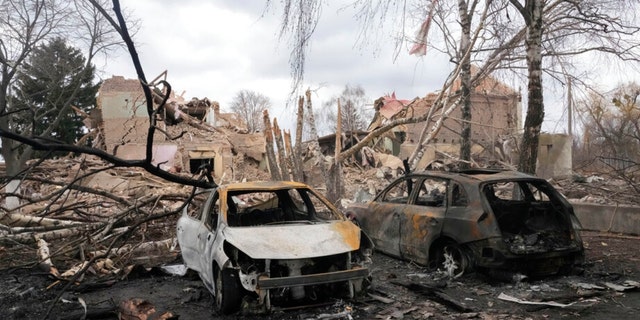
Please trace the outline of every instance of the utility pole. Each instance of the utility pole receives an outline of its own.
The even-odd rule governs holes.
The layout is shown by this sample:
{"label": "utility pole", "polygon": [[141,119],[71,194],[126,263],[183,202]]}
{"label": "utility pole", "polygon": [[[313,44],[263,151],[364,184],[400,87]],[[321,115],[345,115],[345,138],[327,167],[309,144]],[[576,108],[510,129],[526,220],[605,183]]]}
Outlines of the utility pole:
{"label": "utility pole", "polygon": [[568,133],[571,138],[573,136],[572,131],[572,125],[573,127],[572,120],[572,79],[568,77],[568,82],[567,91],[568,89],[567,96],[567,104],[568,124]]}

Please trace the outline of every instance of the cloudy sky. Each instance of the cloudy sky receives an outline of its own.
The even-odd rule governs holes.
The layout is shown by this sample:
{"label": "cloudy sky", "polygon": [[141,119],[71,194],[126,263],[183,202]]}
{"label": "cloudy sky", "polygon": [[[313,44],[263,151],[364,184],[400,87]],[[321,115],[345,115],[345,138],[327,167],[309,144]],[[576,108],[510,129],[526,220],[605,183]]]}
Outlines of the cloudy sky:
{"label": "cloudy sky", "polygon": [[[265,1],[237,1],[231,0],[197,1],[121,0],[121,4],[141,20],[141,29],[135,39],[147,80],[168,69],[168,80],[177,93],[185,92],[185,98],[198,97],[219,101],[224,110],[237,92],[246,89],[261,93],[269,97],[273,103],[271,115],[281,121],[290,117],[294,109],[285,105],[291,89],[290,67],[288,62],[290,50],[287,39],[278,40],[281,9],[277,6],[264,14]],[[371,101],[387,93],[395,92],[398,97],[410,99],[438,89],[450,70],[445,60],[435,64],[435,57],[418,58],[402,52],[394,62],[393,50],[395,46],[390,37],[381,37],[371,46],[356,46],[359,24],[348,10],[341,10],[342,5],[331,4],[323,10],[322,18],[313,37],[307,60],[304,87],[314,90],[313,103],[318,105],[336,95],[348,84],[362,86]],[[117,56],[110,56],[103,68],[105,79],[115,74],[135,79],[135,71],[127,52],[122,52]]]}
{"label": "cloudy sky", "polygon": [[[164,70],[168,70],[168,80],[177,93],[185,92],[185,98],[197,97],[217,100],[224,110],[238,91],[246,89],[261,93],[269,97],[273,104],[270,116],[277,117],[282,127],[292,129],[294,108],[285,106],[291,87],[289,60],[290,47],[286,39],[278,41],[281,9],[276,7],[264,14],[265,1],[241,0],[182,1],[162,0],[121,0],[121,5],[129,10],[141,21],[141,29],[135,38],[136,44],[147,79],[152,79]],[[391,34],[370,35],[372,40],[368,46],[356,46],[361,24],[354,18],[354,12],[340,4],[353,2],[348,1],[331,1],[324,7],[321,19],[313,36],[307,59],[304,87],[314,89],[313,104],[319,106],[336,95],[348,84],[362,86],[371,101],[387,93],[395,92],[398,98],[411,99],[439,89],[453,65],[433,50],[424,57],[409,56],[407,47],[394,59],[395,44]],[[108,57],[103,66],[103,78],[120,75],[130,78],[137,78],[128,53],[122,52]],[[564,132],[562,106],[550,107],[563,101],[548,101],[544,130],[554,132]],[[513,87],[526,87],[525,83],[514,83]],[[280,1],[273,1],[276,6]]]}

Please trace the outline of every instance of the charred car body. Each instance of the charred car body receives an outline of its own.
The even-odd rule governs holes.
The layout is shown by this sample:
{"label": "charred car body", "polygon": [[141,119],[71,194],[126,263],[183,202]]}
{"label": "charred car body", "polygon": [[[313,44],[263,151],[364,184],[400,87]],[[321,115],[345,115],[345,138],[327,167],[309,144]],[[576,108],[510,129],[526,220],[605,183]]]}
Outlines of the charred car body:
{"label": "charred car body", "polygon": [[230,183],[207,191],[207,199],[199,210],[185,209],[177,224],[177,235],[186,267],[197,272],[210,292],[214,295],[216,308],[222,313],[233,313],[243,303],[256,312],[271,309],[272,305],[286,306],[290,304],[299,305],[337,296],[352,297],[367,286],[370,278],[369,266],[371,262],[372,242],[358,227],[332,206],[328,200],[305,184],[292,182],[271,182]]}
{"label": "charred car body", "polygon": [[355,204],[347,209],[346,214],[357,222],[372,239],[377,249],[387,254],[434,268],[443,269],[452,276],[459,276],[472,269],[503,275],[515,272],[534,277],[568,272],[577,264],[582,264],[584,257],[583,244],[579,233],[580,225],[570,203],[545,180],[516,171],[469,170],[461,172],[424,171],[409,174],[394,181],[368,203]]}

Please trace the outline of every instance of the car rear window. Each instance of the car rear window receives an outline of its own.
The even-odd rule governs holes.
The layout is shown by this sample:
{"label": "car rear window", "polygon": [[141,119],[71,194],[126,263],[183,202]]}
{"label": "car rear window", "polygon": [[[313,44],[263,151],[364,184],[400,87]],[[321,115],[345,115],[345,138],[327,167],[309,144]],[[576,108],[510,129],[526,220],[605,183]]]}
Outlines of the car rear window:
{"label": "car rear window", "polygon": [[505,200],[515,200],[538,201],[550,201],[550,196],[546,190],[546,185],[539,181],[531,180],[533,181],[525,181],[522,180],[518,181],[509,181],[486,184],[483,188],[483,192],[486,198],[490,201],[494,199]]}

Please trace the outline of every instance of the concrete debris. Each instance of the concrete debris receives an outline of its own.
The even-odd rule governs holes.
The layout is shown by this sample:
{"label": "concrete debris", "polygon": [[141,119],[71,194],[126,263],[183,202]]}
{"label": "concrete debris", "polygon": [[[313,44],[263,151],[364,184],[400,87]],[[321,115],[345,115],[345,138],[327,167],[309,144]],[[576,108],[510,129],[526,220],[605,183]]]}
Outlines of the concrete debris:
{"label": "concrete debris", "polygon": [[165,265],[160,267],[161,270],[166,273],[171,275],[178,276],[184,276],[187,272],[187,267],[183,264],[174,264],[172,265]]}
{"label": "concrete debris", "polygon": [[132,179],[127,179],[116,176],[113,176],[108,173],[104,172],[98,172],[83,181],[82,185],[100,190],[107,192],[114,193],[121,193],[131,189],[129,183],[133,181]]}
{"label": "concrete debris", "polygon": [[390,154],[376,153],[374,156],[376,160],[376,167],[384,167],[389,168],[389,172],[394,179],[404,172],[404,166],[402,160],[399,158]]}

